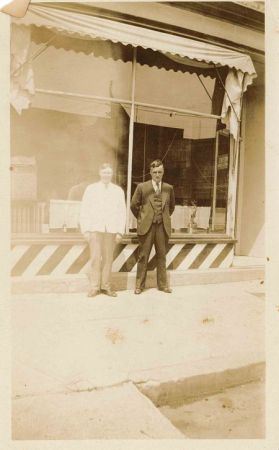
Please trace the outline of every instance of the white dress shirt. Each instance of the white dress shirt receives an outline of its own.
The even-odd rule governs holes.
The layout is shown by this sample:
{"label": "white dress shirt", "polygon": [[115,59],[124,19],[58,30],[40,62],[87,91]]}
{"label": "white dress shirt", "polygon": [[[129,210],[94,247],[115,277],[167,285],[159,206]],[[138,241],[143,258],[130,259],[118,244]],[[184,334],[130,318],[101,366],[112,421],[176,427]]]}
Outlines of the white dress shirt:
{"label": "white dress shirt", "polygon": [[[156,182],[152,179],[152,184],[155,191],[156,192],[158,187]],[[159,190],[161,193],[161,186],[162,182],[159,182]]]}
{"label": "white dress shirt", "polygon": [[105,185],[102,181],[89,185],[85,191],[82,200],[80,214],[80,223],[81,231],[83,234],[87,232],[106,232],[123,234],[125,230],[126,214],[125,196],[122,188],[112,183]]}

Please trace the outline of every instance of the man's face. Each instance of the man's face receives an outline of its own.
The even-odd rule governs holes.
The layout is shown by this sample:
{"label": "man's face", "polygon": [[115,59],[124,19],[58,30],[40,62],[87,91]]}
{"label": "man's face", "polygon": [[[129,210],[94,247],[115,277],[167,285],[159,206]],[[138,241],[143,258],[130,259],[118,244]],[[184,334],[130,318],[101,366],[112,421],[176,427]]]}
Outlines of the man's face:
{"label": "man's face", "polygon": [[108,168],[102,169],[101,169],[99,173],[100,177],[100,180],[105,184],[107,184],[111,182],[113,174],[113,170],[109,167]]}
{"label": "man's face", "polygon": [[150,173],[153,181],[157,182],[155,183],[160,183],[162,179],[164,172],[164,170],[163,165],[160,166],[152,168],[151,169]]}

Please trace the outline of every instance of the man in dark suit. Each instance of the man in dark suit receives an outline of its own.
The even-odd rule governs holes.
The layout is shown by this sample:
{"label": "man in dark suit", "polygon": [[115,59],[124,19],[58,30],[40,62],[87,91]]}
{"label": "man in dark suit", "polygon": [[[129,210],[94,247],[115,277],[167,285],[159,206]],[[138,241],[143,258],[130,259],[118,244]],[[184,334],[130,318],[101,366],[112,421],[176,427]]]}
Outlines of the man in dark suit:
{"label": "man in dark suit", "polygon": [[155,160],[150,165],[151,180],[139,184],[136,189],[131,201],[131,209],[134,215],[137,219],[137,231],[139,242],[139,250],[137,270],[135,294],[139,294],[144,290],[149,257],[153,244],[155,245],[156,256],[157,260],[157,285],[159,290],[168,293],[172,292],[168,285],[166,269],[166,253],[167,245],[171,232],[171,221],[170,217],[174,210],[175,206],[175,202],[174,191],[172,186],[162,181],[164,170],[163,164],[161,160]]}

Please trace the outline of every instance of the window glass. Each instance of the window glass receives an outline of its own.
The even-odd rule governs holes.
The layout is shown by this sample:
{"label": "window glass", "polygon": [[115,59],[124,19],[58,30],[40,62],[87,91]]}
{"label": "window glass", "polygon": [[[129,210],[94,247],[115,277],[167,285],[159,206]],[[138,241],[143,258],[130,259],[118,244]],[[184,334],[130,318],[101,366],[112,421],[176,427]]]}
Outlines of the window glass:
{"label": "window glass", "polygon": [[[155,159],[162,159],[165,167],[164,180],[174,186],[176,206],[172,219],[172,226],[175,233],[193,233],[224,232],[227,196],[223,195],[225,182],[227,183],[228,165],[224,168],[222,174],[218,170],[219,180],[216,205],[218,209],[218,226],[212,227],[212,217],[214,206],[214,179],[216,144],[216,129],[217,123],[215,119],[189,116],[174,114],[169,111],[136,107],[135,115],[132,184],[132,195],[139,182],[150,180],[149,165]],[[219,156],[219,167],[221,163],[220,155],[224,156],[221,164],[225,165],[225,154],[229,150],[225,140],[221,142],[222,149]],[[131,221],[130,225],[131,229],[135,228],[135,222]]]}
{"label": "window glass", "polygon": [[[131,96],[131,85],[132,65],[131,61],[122,61],[120,57],[122,48],[121,44],[114,44],[113,48],[104,42],[96,41],[90,54],[78,51],[50,46],[37,58],[33,62],[36,89],[43,89],[61,91],[69,93],[113,97],[128,100]],[[36,54],[43,45],[33,43],[32,54]],[[115,56],[113,51],[115,47],[121,50]],[[81,41],[72,39],[74,45],[76,41]]]}
{"label": "window glass", "polygon": [[187,72],[183,73],[181,71],[167,70],[163,68],[153,67],[137,64],[136,69],[136,82],[135,99],[136,101],[150,104],[178,108],[207,113],[211,113],[213,92],[214,92],[215,80],[209,77],[200,76],[204,87],[196,74],[191,74]]}
{"label": "window glass", "polygon": [[12,136],[12,231],[20,233],[35,232],[78,231],[78,220],[80,200],[87,185],[98,180],[98,167],[104,162],[111,162],[114,168],[114,181],[122,187],[126,193],[127,183],[129,117],[123,107],[106,102],[99,105],[99,115],[87,116],[52,110],[32,108],[24,112],[20,116],[12,110],[11,118]]}
{"label": "window glass", "polygon": [[[132,52],[130,47],[106,41],[74,38],[42,28],[32,27],[32,46],[31,53],[34,58],[32,62],[36,92],[32,100],[32,107],[19,115],[12,109],[11,113],[12,169],[12,231],[20,233],[67,231],[78,231],[79,204],[86,186],[90,183],[98,180],[98,166],[104,162],[111,162],[114,168],[114,181],[127,191],[129,115],[129,106],[94,97],[117,98],[131,100]],[[51,40],[51,45],[46,44]]]}
{"label": "window glass", "polygon": [[217,156],[216,173],[216,202],[215,215],[212,221],[212,227],[216,232],[220,231],[225,232],[226,226],[227,205],[228,197],[229,168],[230,162],[230,138],[229,134],[222,131],[218,133],[218,152]]}
{"label": "window glass", "polygon": [[[86,186],[90,183],[98,180],[98,166],[104,162],[111,162],[114,169],[114,182],[121,186],[126,193],[128,189],[128,153],[131,111],[132,71],[132,47],[107,41],[79,39],[53,33],[49,30],[34,27],[32,33],[32,54],[36,56],[33,61],[36,91],[31,108],[18,115],[13,109],[11,115],[12,181],[12,231],[20,233],[67,231],[79,231],[78,223],[79,205]],[[178,233],[224,233],[226,228],[230,142],[228,135],[224,131],[216,133],[220,126],[216,119],[203,117],[213,111],[218,115],[222,103],[223,89],[216,81],[212,71],[197,70],[199,75],[180,70],[174,61],[167,60],[156,52],[139,48],[136,69],[134,120],[132,168],[131,196],[139,182],[150,180],[149,163],[158,158],[163,160],[165,168],[164,180],[174,186],[176,206],[172,219],[173,232]],[[132,233],[136,230],[136,220],[130,212],[128,228]],[[54,38],[51,45],[41,53],[42,44]],[[199,115],[179,110],[196,111]]]}

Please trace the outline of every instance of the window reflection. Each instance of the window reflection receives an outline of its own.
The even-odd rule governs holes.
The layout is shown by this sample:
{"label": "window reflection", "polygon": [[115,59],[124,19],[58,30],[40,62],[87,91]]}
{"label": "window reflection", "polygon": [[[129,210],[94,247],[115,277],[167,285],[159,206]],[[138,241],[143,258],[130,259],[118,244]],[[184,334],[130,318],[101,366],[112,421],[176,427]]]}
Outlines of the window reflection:
{"label": "window reflection", "polygon": [[[83,193],[89,183],[97,181],[99,165],[107,160],[114,168],[114,182],[121,186],[125,193],[129,192],[128,175],[129,135],[132,160],[131,189],[132,196],[138,183],[149,179],[149,163],[156,158],[163,159],[165,167],[165,180],[175,187],[176,207],[172,219],[174,233],[225,233],[227,208],[230,143],[229,136],[213,114],[219,115],[223,96],[223,85],[215,76],[214,68],[205,68],[205,64],[196,62],[196,67],[192,67],[180,58],[170,57],[151,50],[137,49],[135,96],[132,100],[132,71],[133,47],[107,41],[79,39],[57,34],[53,46],[49,46],[34,62],[35,85],[37,90],[30,109],[19,116],[12,110],[11,116],[12,134],[12,232],[27,233],[66,231],[79,232],[79,208]],[[32,31],[32,53],[36,53],[40,45],[51,38],[53,32],[34,27]],[[130,212],[127,227],[130,232],[135,232],[136,220]],[[131,111],[134,106],[134,128],[130,129]],[[223,80],[228,69],[220,68]]]}
{"label": "window reflection", "polygon": [[[138,183],[150,179],[148,167],[151,161],[158,158],[163,160],[165,168],[164,180],[173,185],[175,190],[176,206],[172,219],[172,225],[175,233],[184,233],[225,232],[227,195],[229,160],[228,162],[229,142],[228,136],[224,133],[218,141],[218,153],[216,153],[216,131],[217,123],[216,119],[186,116],[168,111],[137,107],[135,115],[132,181],[132,195]],[[214,185],[215,162],[217,165],[217,186]],[[136,222],[132,220],[130,226],[135,229]],[[211,222],[214,215],[215,223]]]}
{"label": "window reflection", "polygon": [[[87,185],[98,180],[98,168],[101,163],[108,161],[114,166],[114,182],[120,185],[126,192],[127,186],[128,149],[129,117],[122,106],[106,102],[107,114],[103,117],[77,115],[62,112],[31,108],[23,113],[20,118],[13,110],[11,115],[13,131],[12,148],[12,228],[12,232],[42,232],[67,230],[78,231],[78,223],[79,203]],[[26,133],[32,124],[32,133]]]}

